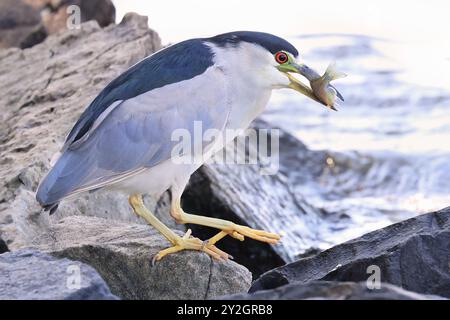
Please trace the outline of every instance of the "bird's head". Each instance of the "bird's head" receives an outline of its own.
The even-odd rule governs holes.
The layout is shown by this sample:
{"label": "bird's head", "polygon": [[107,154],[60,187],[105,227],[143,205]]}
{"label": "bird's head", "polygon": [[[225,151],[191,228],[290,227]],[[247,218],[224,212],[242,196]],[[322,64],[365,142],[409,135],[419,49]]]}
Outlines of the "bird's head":
{"label": "bird's head", "polygon": [[299,57],[299,53],[295,47],[287,41],[281,38],[268,33],[245,31],[239,31],[219,35],[208,39],[217,49],[216,55],[219,63],[226,67],[229,72],[236,74],[247,82],[271,89],[290,88],[322,104],[323,104],[314,94],[311,88],[297,79],[293,74],[299,74],[310,80],[314,77],[319,76],[316,72],[301,62]]}

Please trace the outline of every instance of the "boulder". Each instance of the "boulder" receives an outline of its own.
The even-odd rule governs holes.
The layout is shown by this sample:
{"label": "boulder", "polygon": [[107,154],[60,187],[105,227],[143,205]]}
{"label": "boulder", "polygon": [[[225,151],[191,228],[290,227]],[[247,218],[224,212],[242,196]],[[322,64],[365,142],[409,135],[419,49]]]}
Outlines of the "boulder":
{"label": "boulder", "polygon": [[30,249],[23,249],[13,252],[5,253],[0,255],[0,300],[9,299],[32,300],[111,300],[118,299],[110,291],[105,282],[93,268],[85,264],[67,259],[59,259],[38,251]]}
{"label": "boulder", "polygon": [[312,257],[301,259],[293,263],[272,270],[264,274],[252,284],[250,292],[277,288],[284,285],[294,283],[307,283],[314,280],[341,281],[359,282],[378,278],[380,281],[396,285],[406,290],[450,298],[450,274],[449,270],[450,252],[450,207],[442,210],[418,216],[375,231],[322,252]]}
{"label": "boulder", "polygon": [[247,291],[250,286],[252,277],[250,272],[245,268],[231,261],[215,261],[205,253],[194,251],[185,251],[167,256],[153,266],[151,262],[153,256],[161,250],[170,246],[169,242],[159,233],[154,229],[145,225],[125,223],[94,217],[70,216],[62,219],[53,225],[48,232],[37,237],[33,241],[33,246],[56,257],[62,257],[83,262],[95,268],[108,284],[114,294],[123,299],[208,299],[227,294],[233,294]]}
{"label": "boulder", "polygon": [[78,6],[80,10],[80,22],[84,22],[94,20],[102,27],[106,27],[110,24],[115,23],[115,7],[111,0],[23,0],[41,12],[42,22],[48,34],[52,34],[67,29],[67,21],[72,11],[68,11],[68,7],[72,5]]}
{"label": "boulder", "polygon": [[[47,36],[67,29],[73,12],[69,10],[69,6],[74,5],[78,6],[80,14],[79,22],[83,22],[94,20],[103,28],[115,22],[115,8],[111,0],[3,0],[0,3],[0,48],[18,47],[19,48],[29,48],[43,41]],[[74,24],[73,28],[78,28]]]}
{"label": "boulder", "polygon": [[[106,217],[136,223],[144,223],[133,215],[125,196],[117,193],[96,192],[63,202],[54,217],[49,218],[47,214],[41,214],[41,209],[35,200],[34,193],[39,182],[48,169],[51,157],[62,146],[64,138],[83,110],[107,83],[137,61],[162,47],[157,33],[148,29],[147,18],[134,14],[127,14],[119,25],[111,25],[102,29],[95,20],[82,24],[80,30],[70,30],[50,36],[42,43],[26,50],[12,48],[0,51],[0,110],[0,163],[0,235],[11,251],[26,246],[32,238],[48,229],[52,219],[56,221],[62,217],[76,214]],[[145,199],[151,209],[163,208],[162,219],[176,227],[165,208],[167,201],[167,196],[158,203],[156,199]]]}
{"label": "boulder", "polygon": [[357,282],[315,281],[311,281],[306,283],[293,283],[270,290],[266,290],[258,291],[252,294],[240,294],[221,297],[218,299],[235,300],[299,300],[303,299],[310,300],[441,300],[446,299],[441,297],[432,295],[425,295],[405,290],[396,286],[386,283],[381,283],[379,289],[369,289],[365,282]]}
{"label": "boulder", "polygon": [[0,49],[4,48],[15,47],[25,48],[30,47],[44,40],[47,35],[47,32],[41,20],[40,11],[24,2],[20,0],[2,0],[0,3]]}

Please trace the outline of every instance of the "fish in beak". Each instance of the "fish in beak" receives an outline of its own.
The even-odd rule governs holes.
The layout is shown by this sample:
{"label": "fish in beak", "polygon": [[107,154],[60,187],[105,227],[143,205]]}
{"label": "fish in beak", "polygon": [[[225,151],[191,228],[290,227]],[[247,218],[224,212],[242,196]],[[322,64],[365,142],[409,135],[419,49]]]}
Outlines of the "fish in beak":
{"label": "fish in beak", "polygon": [[[343,102],[344,98],[334,86],[329,83],[332,81],[346,76],[346,74],[337,71],[334,63],[330,64],[324,74],[321,76],[314,70],[303,64],[297,63],[291,55],[288,62],[277,67],[280,71],[285,72],[290,81],[288,87],[303,94],[337,112],[336,106],[339,100]],[[296,73],[305,77],[310,83],[311,88],[304,84],[302,82],[292,75],[292,73]]]}
{"label": "fish in beak", "polygon": [[346,77],[346,74],[336,70],[335,63],[331,63],[328,67],[325,72],[321,77],[310,80],[310,84],[312,89],[314,93],[326,106],[336,110],[334,106],[337,105],[338,99],[341,102],[345,101],[343,97],[335,87],[330,84],[331,81],[337,79]]}

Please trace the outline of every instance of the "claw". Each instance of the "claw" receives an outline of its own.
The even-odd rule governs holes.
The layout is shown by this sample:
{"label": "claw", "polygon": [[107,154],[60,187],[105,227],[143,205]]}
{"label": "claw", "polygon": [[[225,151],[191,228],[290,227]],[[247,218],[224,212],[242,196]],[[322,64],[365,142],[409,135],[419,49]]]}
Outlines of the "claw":
{"label": "claw", "polygon": [[225,260],[229,259],[230,255],[229,255],[215,246],[214,247],[214,243],[210,242],[209,240],[203,241],[197,238],[190,237],[191,233],[191,230],[188,230],[184,236],[177,239],[175,245],[166,249],[162,250],[156,255],[152,258],[152,266],[154,266],[156,262],[162,259],[166,255],[184,250],[193,250],[202,251],[206,253],[215,259],[220,260],[224,259]]}
{"label": "claw", "polygon": [[159,255],[155,254],[157,255],[154,255],[151,261],[151,267],[155,267],[156,263],[157,259],[158,261],[157,256]]}
{"label": "claw", "polygon": [[245,239],[245,237],[241,234],[235,231],[234,230],[231,234],[230,232],[230,236],[231,236],[236,239],[242,241],[246,240]]}
{"label": "claw", "polygon": [[281,236],[277,234],[268,232],[262,230],[258,230],[252,229],[246,226],[235,225],[235,231],[244,236],[246,236],[255,240],[272,244],[276,244],[281,238]]}
{"label": "claw", "polygon": [[192,232],[191,228],[190,230],[189,228],[183,236],[182,239],[189,239],[190,235],[191,237]]}

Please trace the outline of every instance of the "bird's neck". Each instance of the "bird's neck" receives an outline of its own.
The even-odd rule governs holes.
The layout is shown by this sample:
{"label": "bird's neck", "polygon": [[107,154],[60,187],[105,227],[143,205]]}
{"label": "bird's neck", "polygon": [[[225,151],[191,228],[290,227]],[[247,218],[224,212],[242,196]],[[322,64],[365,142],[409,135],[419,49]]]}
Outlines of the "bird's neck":
{"label": "bird's neck", "polygon": [[253,120],[259,116],[265,109],[271,95],[271,89],[251,86],[247,86],[238,82],[230,82],[229,84],[230,100],[230,113],[227,127],[233,129],[239,129],[243,130],[247,128]]}

